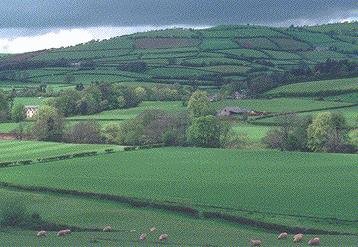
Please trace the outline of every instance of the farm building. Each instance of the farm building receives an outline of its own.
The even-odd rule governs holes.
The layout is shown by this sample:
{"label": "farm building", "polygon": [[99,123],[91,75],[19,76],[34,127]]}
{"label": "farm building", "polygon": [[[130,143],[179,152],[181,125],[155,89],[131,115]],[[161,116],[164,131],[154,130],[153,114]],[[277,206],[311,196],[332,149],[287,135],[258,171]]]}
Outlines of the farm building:
{"label": "farm building", "polygon": [[31,118],[36,114],[38,110],[38,106],[25,106],[25,112],[26,118]]}
{"label": "farm building", "polygon": [[236,116],[244,118],[248,116],[256,116],[266,114],[263,112],[258,112],[251,109],[234,107],[225,107],[216,114],[220,117],[227,117]]}

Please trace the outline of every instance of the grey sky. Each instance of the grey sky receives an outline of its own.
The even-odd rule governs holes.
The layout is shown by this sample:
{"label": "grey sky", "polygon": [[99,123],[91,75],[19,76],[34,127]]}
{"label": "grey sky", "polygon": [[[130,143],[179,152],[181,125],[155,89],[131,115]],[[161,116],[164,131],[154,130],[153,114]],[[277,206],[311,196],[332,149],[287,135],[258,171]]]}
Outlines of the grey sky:
{"label": "grey sky", "polygon": [[221,24],[257,24],[283,26],[287,26],[291,24],[298,25],[358,20],[358,5],[357,0],[0,0],[0,53],[16,53],[72,45],[88,41],[92,39],[102,39],[136,32],[173,27],[188,27],[199,28],[213,26]]}
{"label": "grey sky", "polygon": [[288,20],[295,19],[312,19],[326,21],[332,19],[358,17],[358,2],[354,0],[0,0],[0,28],[15,28],[76,27],[99,26],[127,26],[184,24],[193,25],[209,25],[241,23],[284,23]]}

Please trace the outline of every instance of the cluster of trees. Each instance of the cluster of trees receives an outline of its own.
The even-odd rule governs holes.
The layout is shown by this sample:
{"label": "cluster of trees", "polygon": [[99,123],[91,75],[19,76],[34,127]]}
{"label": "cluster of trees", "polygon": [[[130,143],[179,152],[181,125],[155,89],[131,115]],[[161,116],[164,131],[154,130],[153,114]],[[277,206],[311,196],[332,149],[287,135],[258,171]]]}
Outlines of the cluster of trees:
{"label": "cluster of trees", "polygon": [[125,63],[119,65],[118,68],[118,69],[123,71],[138,72],[136,73],[144,72],[146,71],[148,67],[147,63],[146,63],[142,61],[135,61],[131,62]]}
{"label": "cluster of trees", "polygon": [[[224,139],[228,132],[228,126],[222,123],[219,119],[214,116],[215,111],[211,108],[209,98],[205,91],[195,91],[189,99],[187,111],[178,113],[170,113],[156,110],[150,111],[146,111],[136,117],[135,119],[127,121],[120,126],[109,126],[105,131],[107,136],[116,143],[124,145],[146,145],[162,143],[167,145],[186,146],[190,145],[204,147],[219,147],[223,145]],[[111,130],[118,131],[119,135],[115,136],[110,134]]]}
{"label": "cluster of trees", "polygon": [[357,140],[357,130],[352,131],[351,135],[349,135],[349,130],[345,120],[342,114],[334,112],[322,112],[313,117],[309,116],[300,117],[294,114],[285,115],[281,117],[280,128],[274,129],[268,132],[267,136],[264,138],[264,142],[268,147],[277,149],[293,151],[333,152],[354,152],[358,149]]}
{"label": "cluster of trees", "polygon": [[134,107],[138,105],[143,100],[143,91],[140,87],[136,88],[114,84],[102,83],[100,84],[93,84],[80,91],[75,89],[69,89],[62,91],[58,97],[48,100],[48,104],[58,109],[64,116],[92,114],[107,110]]}
{"label": "cluster of trees", "polygon": [[0,90],[0,121],[4,121],[8,119],[10,114],[9,115],[10,107],[10,99],[8,95],[4,92]]}

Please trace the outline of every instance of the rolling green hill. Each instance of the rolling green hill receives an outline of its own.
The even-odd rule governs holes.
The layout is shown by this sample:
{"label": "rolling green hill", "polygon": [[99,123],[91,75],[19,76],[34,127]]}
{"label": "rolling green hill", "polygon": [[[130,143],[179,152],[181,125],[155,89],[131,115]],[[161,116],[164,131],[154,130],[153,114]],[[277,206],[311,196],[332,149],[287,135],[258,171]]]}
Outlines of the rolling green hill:
{"label": "rolling green hill", "polygon": [[[42,61],[46,62],[65,61],[72,65],[63,68],[52,65],[44,68],[22,71],[21,77],[24,81],[42,83],[65,83],[69,75],[73,76],[70,82],[87,83],[95,81],[120,82],[124,83],[153,82],[191,84],[194,79],[197,84],[208,85],[215,85],[218,77],[227,81],[232,81],[233,76],[243,79],[247,76],[258,71],[282,71],[293,67],[303,61],[310,65],[330,59],[344,59],[357,60],[357,31],[358,22],[353,23],[325,25],[321,26],[281,28],[248,25],[244,26],[220,26],[203,30],[185,29],[173,29],[153,31],[118,37],[100,41],[94,41],[70,47],[4,57],[1,62]],[[120,69],[120,65],[134,62],[144,62],[148,67],[141,71],[131,71]],[[83,69],[80,64],[91,62],[91,68]]]}

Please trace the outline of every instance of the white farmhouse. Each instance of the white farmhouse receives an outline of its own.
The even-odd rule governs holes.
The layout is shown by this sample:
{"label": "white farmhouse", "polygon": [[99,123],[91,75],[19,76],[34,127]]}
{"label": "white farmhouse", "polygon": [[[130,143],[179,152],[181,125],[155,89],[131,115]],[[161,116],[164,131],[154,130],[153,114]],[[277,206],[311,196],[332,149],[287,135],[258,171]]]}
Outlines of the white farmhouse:
{"label": "white farmhouse", "polygon": [[25,112],[26,118],[29,118],[27,119],[34,117],[34,116],[37,112],[38,110],[38,106],[26,106],[23,108],[25,108]]}

